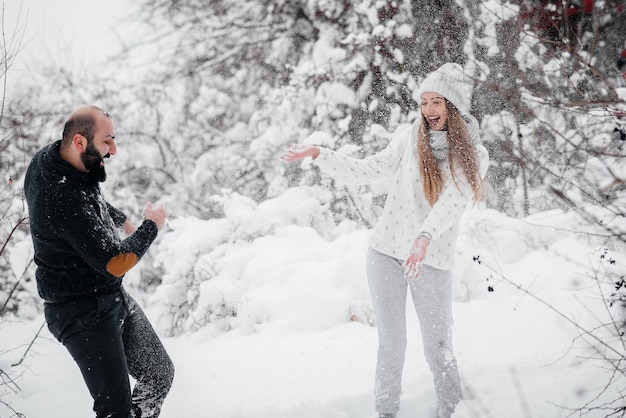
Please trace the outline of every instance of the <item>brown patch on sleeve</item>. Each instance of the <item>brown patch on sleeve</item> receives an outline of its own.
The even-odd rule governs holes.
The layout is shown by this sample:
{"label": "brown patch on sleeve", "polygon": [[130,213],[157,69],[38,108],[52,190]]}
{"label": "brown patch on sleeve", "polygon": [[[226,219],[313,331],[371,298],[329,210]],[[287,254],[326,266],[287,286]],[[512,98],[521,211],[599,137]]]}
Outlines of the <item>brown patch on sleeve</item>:
{"label": "brown patch on sleeve", "polygon": [[134,253],[123,253],[125,254],[120,254],[110,259],[106,266],[106,270],[111,274],[116,277],[120,277],[130,270],[137,262],[139,257]]}

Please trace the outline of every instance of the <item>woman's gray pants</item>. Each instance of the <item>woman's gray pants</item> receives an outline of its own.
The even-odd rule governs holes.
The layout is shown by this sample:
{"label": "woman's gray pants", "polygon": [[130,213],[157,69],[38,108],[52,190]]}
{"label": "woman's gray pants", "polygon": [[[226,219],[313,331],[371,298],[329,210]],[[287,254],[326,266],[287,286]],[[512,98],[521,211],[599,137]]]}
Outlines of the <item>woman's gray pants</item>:
{"label": "woman's gray pants", "polygon": [[459,375],[452,347],[451,329],[452,325],[451,275],[448,270],[439,270],[424,264],[418,278],[407,281],[403,272],[403,261],[380,253],[370,248],[367,255],[367,273],[377,325],[379,340],[375,390],[376,400],[376,411],[380,414],[394,414],[398,411],[401,391],[401,381],[407,341],[406,332],[406,311],[407,287],[410,288],[413,301],[419,320],[425,357],[434,378],[434,384],[438,402],[438,417],[449,417],[462,397]]}

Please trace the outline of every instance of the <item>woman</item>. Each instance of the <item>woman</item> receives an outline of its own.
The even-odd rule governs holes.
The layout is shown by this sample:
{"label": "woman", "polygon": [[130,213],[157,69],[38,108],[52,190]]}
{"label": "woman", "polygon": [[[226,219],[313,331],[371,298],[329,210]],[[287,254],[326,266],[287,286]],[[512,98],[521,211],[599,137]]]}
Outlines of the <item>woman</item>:
{"label": "woman", "polygon": [[377,412],[381,418],[395,417],[399,408],[402,372],[406,348],[406,309],[407,287],[411,293],[420,324],[426,359],[433,375],[438,404],[437,417],[449,417],[463,397],[451,340],[451,273],[459,219],[471,201],[483,200],[483,178],[487,169],[489,156],[480,139],[477,120],[468,113],[470,95],[466,88],[462,67],[457,64],[447,63],[429,75],[420,86],[421,118],[414,125],[395,136],[384,150],[363,160],[355,159],[321,147],[291,148],[282,158],[289,162],[311,157],[320,168],[334,177],[346,182],[367,183],[389,177],[393,178],[381,218],[372,232],[367,258],[367,272],[379,337],[375,392]]}

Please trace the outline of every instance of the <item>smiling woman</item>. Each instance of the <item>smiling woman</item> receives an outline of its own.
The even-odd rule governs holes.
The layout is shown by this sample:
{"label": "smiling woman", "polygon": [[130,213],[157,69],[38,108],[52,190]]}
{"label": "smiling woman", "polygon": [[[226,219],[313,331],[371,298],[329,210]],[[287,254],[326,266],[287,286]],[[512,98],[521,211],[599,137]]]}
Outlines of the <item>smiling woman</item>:
{"label": "smiling woman", "polygon": [[371,236],[366,260],[367,274],[379,336],[379,344],[375,383],[376,410],[381,418],[396,418],[400,403],[401,381],[406,349],[406,302],[409,291],[422,328],[423,350],[433,376],[438,405],[437,418],[450,418],[463,396],[458,369],[452,348],[451,274],[459,222],[468,204],[482,200],[482,179],[486,174],[489,158],[486,148],[482,145],[478,129],[478,121],[468,113],[471,93],[465,80],[463,68],[457,63],[446,63],[427,77],[420,86],[421,116],[411,127],[398,133],[384,149],[363,159],[357,159],[324,147],[290,148],[282,158],[290,163],[310,156],[322,170],[343,182],[360,184],[371,183],[387,178],[393,179],[382,215]]}

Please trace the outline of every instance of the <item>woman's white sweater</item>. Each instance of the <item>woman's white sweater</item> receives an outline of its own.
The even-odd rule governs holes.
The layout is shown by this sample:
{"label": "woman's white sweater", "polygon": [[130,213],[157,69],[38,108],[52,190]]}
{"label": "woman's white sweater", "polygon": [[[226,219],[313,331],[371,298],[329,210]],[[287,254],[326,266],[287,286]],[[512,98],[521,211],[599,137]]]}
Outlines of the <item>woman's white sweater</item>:
{"label": "woman's white sweater", "polygon": [[[320,154],[314,161],[322,170],[338,180],[348,183],[365,184],[392,177],[392,181],[381,218],[373,230],[369,244],[374,250],[404,261],[408,256],[413,243],[419,231],[429,233],[432,237],[424,263],[438,269],[448,270],[452,267],[459,221],[473,195],[470,187],[460,169],[456,170],[458,187],[451,177],[447,160],[439,162],[446,181],[438,200],[432,208],[424,195],[416,149],[417,127],[415,124],[396,135],[384,150],[364,159],[356,159],[322,147]],[[488,152],[481,142],[478,131],[478,122],[472,116],[463,115],[476,148],[480,165],[480,175],[484,178],[488,167],[489,159]]]}

